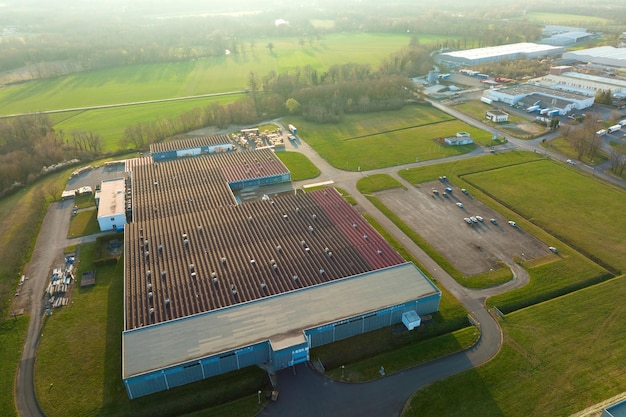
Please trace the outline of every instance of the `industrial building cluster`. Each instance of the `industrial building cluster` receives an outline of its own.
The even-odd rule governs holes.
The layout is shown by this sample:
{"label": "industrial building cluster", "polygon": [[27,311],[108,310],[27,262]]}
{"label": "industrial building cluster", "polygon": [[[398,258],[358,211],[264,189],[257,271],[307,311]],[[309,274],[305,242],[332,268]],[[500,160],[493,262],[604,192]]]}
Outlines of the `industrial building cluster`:
{"label": "industrial building cluster", "polygon": [[[421,317],[438,311],[441,292],[415,265],[407,262],[332,188],[305,193],[291,189],[290,173],[271,149],[232,150],[232,137],[220,135],[152,145],[149,155],[126,162],[127,177],[116,184],[123,189],[101,187],[99,207],[106,207],[108,219],[116,218],[110,207],[117,207],[117,214],[126,216],[126,225],[115,219],[117,229],[124,228],[124,331],[122,335],[122,376],[129,398],[135,398],[253,365],[267,369],[274,384],[276,371],[308,360],[311,348],[401,322],[410,330],[420,325]],[[128,199],[132,212],[126,211]]]}

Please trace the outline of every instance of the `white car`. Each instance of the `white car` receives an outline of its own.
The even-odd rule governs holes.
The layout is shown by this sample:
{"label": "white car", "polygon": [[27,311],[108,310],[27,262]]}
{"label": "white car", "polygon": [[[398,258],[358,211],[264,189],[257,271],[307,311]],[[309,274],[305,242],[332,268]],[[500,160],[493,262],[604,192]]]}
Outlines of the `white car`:
{"label": "white car", "polygon": [[566,163],[570,165],[575,165],[575,162],[573,160],[569,159],[568,160],[567,158]]}
{"label": "white car", "polygon": [[517,227],[517,226],[516,222],[512,221],[509,220],[508,223],[510,225],[513,227]]}
{"label": "white car", "polygon": [[463,204],[461,202],[457,202],[456,204],[459,208],[463,208]]}
{"label": "white car", "polygon": [[468,224],[472,224],[472,222],[470,218],[466,217],[465,216],[464,221]]}
{"label": "white car", "polygon": [[483,222],[484,220],[484,218],[478,215],[475,216],[475,217],[479,222]]}

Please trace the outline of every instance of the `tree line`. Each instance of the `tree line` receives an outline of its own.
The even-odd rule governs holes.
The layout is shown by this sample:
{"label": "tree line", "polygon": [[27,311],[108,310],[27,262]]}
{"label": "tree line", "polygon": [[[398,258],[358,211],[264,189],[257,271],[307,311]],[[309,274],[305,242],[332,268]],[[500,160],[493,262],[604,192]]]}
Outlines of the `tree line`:
{"label": "tree line", "polygon": [[102,153],[102,147],[99,135],[89,131],[75,130],[68,133],[54,131],[52,122],[48,116],[43,114],[36,114],[9,119],[0,120],[0,197],[24,185],[30,184],[46,173],[51,171],[51,167],[63,162],[75,159],[84,160],[90,160]]}

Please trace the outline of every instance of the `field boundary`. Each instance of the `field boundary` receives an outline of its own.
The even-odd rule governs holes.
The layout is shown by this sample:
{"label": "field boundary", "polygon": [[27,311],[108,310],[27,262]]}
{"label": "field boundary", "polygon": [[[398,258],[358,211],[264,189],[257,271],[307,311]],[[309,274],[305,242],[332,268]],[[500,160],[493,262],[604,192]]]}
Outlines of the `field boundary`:
{"label": "field boundary", "polygon": [[456,120],[454,119],[446,119],[448,120],[443,120],[417,125],[410,126],[394,129],[382,131],[365,135],[351,137],[342,140],[342,142],[345,142],[353,140],[366,138],[380,135],[390,133],[408,130],[417,128],[445,123]]}

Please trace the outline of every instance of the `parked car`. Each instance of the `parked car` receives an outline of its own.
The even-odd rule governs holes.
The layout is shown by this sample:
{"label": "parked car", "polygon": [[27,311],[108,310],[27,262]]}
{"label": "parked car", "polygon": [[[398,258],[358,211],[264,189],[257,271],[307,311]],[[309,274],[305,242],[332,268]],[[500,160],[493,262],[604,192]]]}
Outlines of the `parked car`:
{"label": "parked car", "polygon": [[456,204],[459,208],[463,208],[463,204],[461,202],[457,202]]}
{"label": "parked car", "polygon": [[496,219],[495,218],[491,218],[490,221],[492,224],[497,225],[498,223]]}
{"label": "parked car", "polygon": [[508,223],[510,225],[513,227],[517,227],[517,226],[516,222],[512,221],[509,220]]}
{"label": "parked car", "polygon": [[484,220],[484,218],[478,215],[475,216],[475,217],[479,222],[483,222]]}

